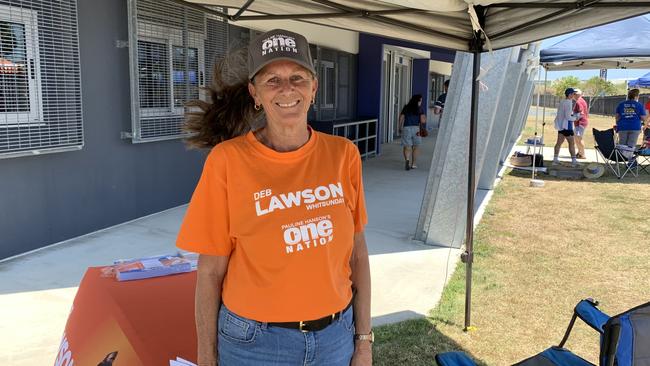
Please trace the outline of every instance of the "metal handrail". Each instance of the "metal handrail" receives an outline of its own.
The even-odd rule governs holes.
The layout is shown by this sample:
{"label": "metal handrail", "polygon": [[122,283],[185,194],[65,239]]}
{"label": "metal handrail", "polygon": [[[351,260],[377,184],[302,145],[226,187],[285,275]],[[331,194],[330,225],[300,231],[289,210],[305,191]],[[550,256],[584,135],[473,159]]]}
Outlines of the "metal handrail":
{"label": "metal handrail", "polygon": [[[378,119],[368,119],[364,120],[343,123],[333,124],[333,134],[336,135],[345,137],[351,140],[359,149],[360,154],[362,158],[366,158],[376,155],[377,135],[377,127]],[[366,132],[361,138],[359,132],[362,127]],[[374,123],[374,134],[370,134],[370,128]],[[353,138],[350,138],[350,131],[354,131]],[[374,140],[374,144],[370,144],[370,140]],[[338,134],[339,130],[343,132],[343,134]],[[364,144],[360,144],[360,142],[365,142]]]}

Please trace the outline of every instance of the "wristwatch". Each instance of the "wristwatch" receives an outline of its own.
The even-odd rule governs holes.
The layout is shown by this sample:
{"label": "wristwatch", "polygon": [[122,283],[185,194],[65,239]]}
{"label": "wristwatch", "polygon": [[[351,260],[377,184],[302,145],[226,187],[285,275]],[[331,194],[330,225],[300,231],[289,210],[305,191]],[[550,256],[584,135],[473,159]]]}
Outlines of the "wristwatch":
{"label": "wristwatch", "polygon": [[356,334],[355,333],[354,338],[355,342],[357,340],[368,341],[371,343],[375,342],[374,341],[374,334],[371,330],[371,332],[367,334]]}

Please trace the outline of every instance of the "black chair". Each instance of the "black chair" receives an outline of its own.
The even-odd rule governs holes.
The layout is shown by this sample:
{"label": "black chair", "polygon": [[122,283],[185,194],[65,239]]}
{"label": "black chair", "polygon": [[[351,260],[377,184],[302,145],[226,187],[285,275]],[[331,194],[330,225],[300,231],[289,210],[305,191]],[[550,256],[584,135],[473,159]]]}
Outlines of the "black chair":
{"label": "black chair", "polygon": [[[594,128],[592,130],[596,145],[595,149],[597,152],[597,162],[599,154],[602,157],[606,166],[608,166],[617,178],[621,179],[629,172],[636,177],[638,174],[638,166],[635,159],[626,157],[620,150],[616,148],[614,136],[614,130],[610,129],[603,131],[598,130]],[[624,169],[621,169],[621,165],[623,165]]]}

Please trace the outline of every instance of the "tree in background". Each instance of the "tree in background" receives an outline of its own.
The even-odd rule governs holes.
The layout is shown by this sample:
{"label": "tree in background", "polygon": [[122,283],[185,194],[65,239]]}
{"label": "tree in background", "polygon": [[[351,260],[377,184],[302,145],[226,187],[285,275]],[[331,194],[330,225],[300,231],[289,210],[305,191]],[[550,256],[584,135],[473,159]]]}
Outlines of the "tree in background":
{"label": "tree in background", "polygon": [[578,87],[581,88],[584,96],[589,96],[588,101],[588,109],[590,109],[594,101],[601,97],[612,95],[617,95],[617,88],[611,81],[604,80],[597,76],[595,76],[579,84],[581,85]]}
{"label": "tree in background", "polygon": [[578,77],[572,76],[566,76],[555,80],[552,84],[552,89],[555,95],[563,98],[565,97],[564,93],[567,88],[580,88],[581,81]]}
{"label": "tree in background", "polygon": [[620,95],[625,96],[627,95],[628,87],[627,81],[623,80],[618,83],[614,84],[614,85],[616,89],[614,94],[611,95]]}

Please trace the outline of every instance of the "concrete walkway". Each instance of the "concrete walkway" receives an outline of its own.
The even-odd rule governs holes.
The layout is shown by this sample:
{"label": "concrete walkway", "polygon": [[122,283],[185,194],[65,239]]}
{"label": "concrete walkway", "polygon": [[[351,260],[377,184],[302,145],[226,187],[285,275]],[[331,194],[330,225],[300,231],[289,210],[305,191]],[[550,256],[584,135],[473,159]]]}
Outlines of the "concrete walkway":
{"label": "concrete walkway", "polygon": [[[87,267],[106,265],[119,258],[128,258],[175,252],[174,240],[186,207],[182,206],[78,238],[8,261],[0,262],[0,308],[2,312],[0,323],[0,364],[18,366],[48,365],[53,363],[77,287]],[[373,294],[372,313],[374,325],[378,325],[426,315],[437,303],[447,278],[451,275],[459,256],[460,250],[427,246],[412,240],[416,225],[428,172],[424,167],[430,167],[435,137],[435,130],[432,135],[424,140],[417,170],[404,171],[400,144],[382,145],[382,156],[364,162],[364,177],[369,219],[366,234],[370,252]]]}

